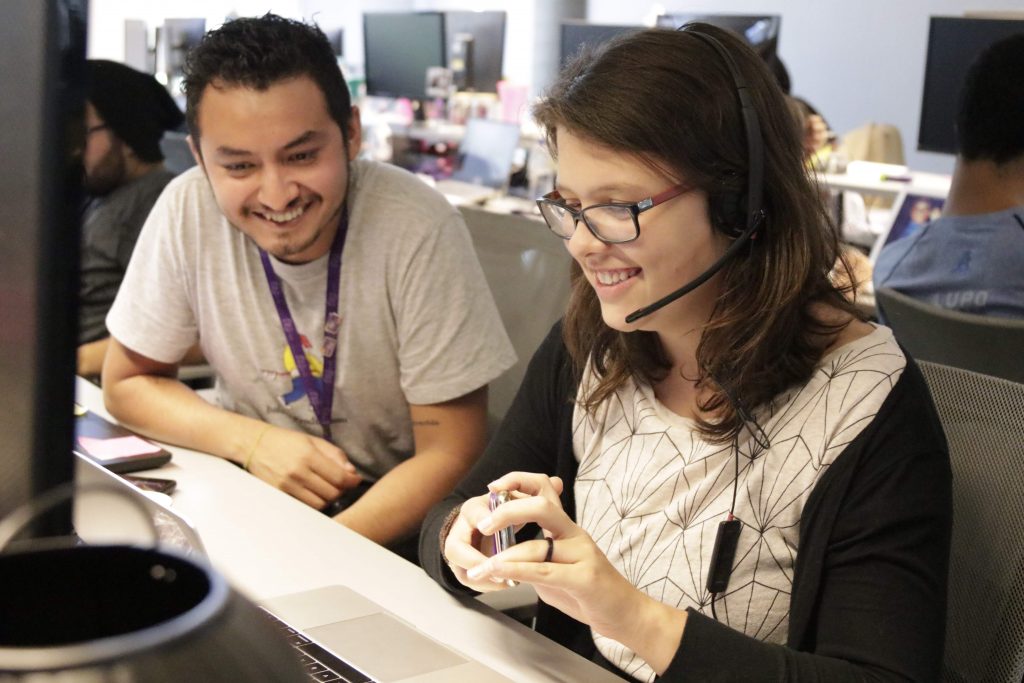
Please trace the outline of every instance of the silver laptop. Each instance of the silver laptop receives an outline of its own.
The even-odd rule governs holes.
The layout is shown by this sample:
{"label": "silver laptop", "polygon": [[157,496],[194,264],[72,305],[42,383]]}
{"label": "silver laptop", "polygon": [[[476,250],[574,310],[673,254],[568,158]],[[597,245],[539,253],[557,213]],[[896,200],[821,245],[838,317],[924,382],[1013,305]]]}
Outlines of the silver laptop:
{"label": "silver laptop", "polygon": [[493,670],[445,646],[353,590],[341,585],[332,585],[265,600],[261,605],[294,631],[293,645],[305,655],[303,662],[313,674],[321,667],[332,669],[331,661],[321,661],[318,654],[321,648],[341,659],[343,663],[366,677],[360,678],[340,671],[343,680],[362,680],[383,683],[399,682],[412,683],[479,683],[483,681],[512,681]]}
{"label": "silver laptop", "polygon": [[458,149],[460,161],[459,167],[449,179],[437,180],[436,187],[454,204],[477,204],[507,192],[511,172],[520,137],[520,130],[518,124],[484,119],[471,119],[467,122],[464,135]]}
{"label": "silver laptop", "polygon": [[[345,586],[333,585],[299,592],[263,601],[260,606],[277,618],[285,636],[296,649],[312,680],[390,683],[480,683],[485,680],[511,683],[510,679],[436,641],[374,602]],[[152,543],[154,530],[162,545],[174,547],[181,552],[206,557],[202,542],[193,524],[160,498],[142,491],[88,458],[77,455],[76,482],[78,487],[117,489],[124,495],[87,495],[76,498],[75,527],[86,542],[127,542]],[[124,514],[125,500],[141,514]],[[155,529],[146,520],[142,510],[148,513]]]}

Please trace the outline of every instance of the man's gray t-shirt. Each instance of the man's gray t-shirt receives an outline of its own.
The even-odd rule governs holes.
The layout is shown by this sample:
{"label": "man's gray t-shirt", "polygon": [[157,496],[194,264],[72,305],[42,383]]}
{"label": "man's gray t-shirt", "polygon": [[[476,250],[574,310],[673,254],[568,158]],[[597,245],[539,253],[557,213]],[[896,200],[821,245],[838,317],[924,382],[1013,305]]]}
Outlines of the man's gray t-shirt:
{"label": "man's gray t-shirt", "polygon": [[[460,214],[438,194],[406,171],[377,162],[353,161],[347,203],[350,218],[343,255],[339,297],[341,315],[332,419],[333,438],[367,479],[375,480],[413,453],[414,444],[408,404],[434,404],[456,398],[489,383],[514,363],[515,358]],[[167,187],[144,226],[122,288],[106,322],[113,336],[129,349],[160,362],[176,363],[197,340],[217,375],[217,396],[223,408],[285,427],[322,435],[287,345],[255,244],[223,217],[203,171],[197,167],[182,174]],[[315,377],[321,375],[327,260],[327,255],[307,264],[291,265],[272,259]]]}

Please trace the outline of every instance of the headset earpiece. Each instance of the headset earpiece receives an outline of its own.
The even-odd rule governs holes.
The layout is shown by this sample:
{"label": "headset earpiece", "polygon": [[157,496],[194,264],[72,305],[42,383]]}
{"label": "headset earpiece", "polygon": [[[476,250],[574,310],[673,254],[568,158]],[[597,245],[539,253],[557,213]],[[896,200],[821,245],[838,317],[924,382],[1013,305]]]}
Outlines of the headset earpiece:
{"label": "headset earpiece", "polygon": [[744,214],[746,203],[746,196],[742,193],[723,189],[723,191],[711,194],[708,198],[709,217],[714,228],[732,239],[738,238],[744,231],[746,224],[746,218]]}
{"label": "headset earpiece", "polygon": [[717,53],[731,76],[736,93],[745,132],[747,151],[747,171],[745,179],[735,178],[739,189],[729,188],[731,178],[722,178],[722,193],[712,192],[709,198],[709,212],[713,225],[730,237],[737,238],[745,234],[751,239],[763,225],[765,214],[763,207],[764,157],[763,141],[757,113],[746,82],[732,56],[719,40],[691,26],[682,26],[679,30],[701,40]]}

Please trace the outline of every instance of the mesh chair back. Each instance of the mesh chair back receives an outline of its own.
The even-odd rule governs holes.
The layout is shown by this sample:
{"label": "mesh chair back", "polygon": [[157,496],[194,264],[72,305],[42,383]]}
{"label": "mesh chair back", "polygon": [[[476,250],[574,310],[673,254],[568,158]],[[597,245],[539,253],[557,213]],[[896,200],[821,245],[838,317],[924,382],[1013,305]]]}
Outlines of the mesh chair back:
{"label": "mesh chair back", "polygon": [[980,373],[1008,379],[1019,383],[1024,382],[1024,320],[970,314],[939,307],[915,299],[889,288],[881,288],[876,291],[876,302],[899,342],[917,359],[968,369]]}
{"label": "mesh chair back", "polygon": [[165,158],[163,163],[173,174],[181,174],[196,164],[187,140],[187,133],[174,131],[167,131],[160,141],[160,149]]}
{"label": "mesh chair back", "polygon": [[953,475],[954,520],[950,564],[947,625],[943,680],[953,682],[1020,682],[1024,676],[1024,457],[1024,385],[930,362],[919,363],[932,393],[948,441]]}

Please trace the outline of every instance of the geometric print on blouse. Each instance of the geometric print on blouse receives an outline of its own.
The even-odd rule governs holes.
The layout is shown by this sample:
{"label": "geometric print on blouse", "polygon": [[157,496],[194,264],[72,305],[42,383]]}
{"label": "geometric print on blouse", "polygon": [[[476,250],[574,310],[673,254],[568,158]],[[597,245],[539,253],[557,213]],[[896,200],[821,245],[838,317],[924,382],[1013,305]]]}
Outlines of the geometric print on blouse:
{"label": "geometric print on blouse", "polygon": [[[652,387],[630,381],[589,415],[577,405],[573,417],[573,450],[579,466],[574,488],[578,522],[621,574],[646,594],[681,610],[689,607],[711,616],[711,597],[705,587],[718,524],[727,518],[737,480],[735,517],[743,523],[727,590],[715,597],[715,610],[720,622],[764,642],[785,643],[788,631],[790,599],[801,513],[812,489],[831,463],[872,420],[905,367],[906,360],[888,328],[879,326],[871,333],[826,355],[806,386],[788,392],[754,413],[771,446],[765,450],[745,431],[739,439],[738,480],[733,445],[711,445],[701,438],[694,422],[671,412],[656,399]],[[640,657],[617,642],[593,632],[595,644],[604,657],[637,680],[652,681],[656,674]],[[580,384],[581,391],[594,379],[588,368]]]}

